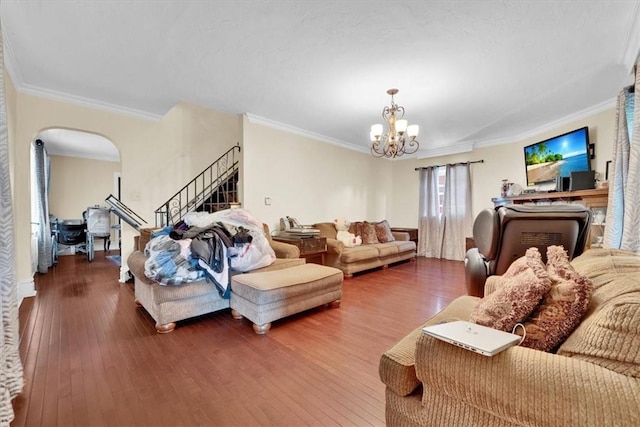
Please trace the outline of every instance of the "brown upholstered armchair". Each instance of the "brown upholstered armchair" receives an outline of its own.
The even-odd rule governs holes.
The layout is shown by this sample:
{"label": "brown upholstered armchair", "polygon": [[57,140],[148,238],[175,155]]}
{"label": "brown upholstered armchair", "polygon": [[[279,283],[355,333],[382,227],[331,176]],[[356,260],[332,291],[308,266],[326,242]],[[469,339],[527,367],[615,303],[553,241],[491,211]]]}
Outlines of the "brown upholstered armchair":
{"label": "brown upholstered armchair", "polygon": [[475,220],[473,228],[473,235],[476,247],[469,250],[465,258],[465,276],[468,294],[480,297],[484,295],[484,284],[488,276],[503,274],[514,261],[525,254],[526,250],[531,247],[537,247],[543,256],[543,261],[546,262],[546,247],[552,245],[562,245],[567,252],[570,260],[583,252],[587,241],[591,219],[591,210],[581,205],[564,204],[560,205],[509,205],[481,211]]}

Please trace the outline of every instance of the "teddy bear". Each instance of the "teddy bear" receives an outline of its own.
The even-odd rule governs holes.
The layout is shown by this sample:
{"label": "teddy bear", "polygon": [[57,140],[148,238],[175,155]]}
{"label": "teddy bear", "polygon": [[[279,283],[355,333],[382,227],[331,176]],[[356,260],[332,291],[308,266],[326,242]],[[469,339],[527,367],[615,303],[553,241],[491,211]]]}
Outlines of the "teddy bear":
{"label": "teddy bear", "polygon": [[345,247],[353,247],[362,244],[362,240],[360,236],[356,236],[355,234],[348,232],[349,223],[343,218],[339,218],[334,220],[335,228],[336,226],[337,234],[336,239],[342,242]]}

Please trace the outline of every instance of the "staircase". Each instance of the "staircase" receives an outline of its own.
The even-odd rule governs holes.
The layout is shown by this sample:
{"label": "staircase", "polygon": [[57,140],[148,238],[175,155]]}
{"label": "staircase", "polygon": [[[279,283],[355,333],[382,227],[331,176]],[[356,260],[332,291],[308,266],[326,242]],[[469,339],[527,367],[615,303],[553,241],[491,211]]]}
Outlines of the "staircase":
{"label": "staircase", "polygon": [[175,224],[182,219],[186,213],[193,211],[213,212],[230,208],[231,204],[238,201],[238,188],[239,172],[238,168],[239,160],[240,146],[238,143],[221,156],[168,200],[155,210],[155,227],[162,227]]}

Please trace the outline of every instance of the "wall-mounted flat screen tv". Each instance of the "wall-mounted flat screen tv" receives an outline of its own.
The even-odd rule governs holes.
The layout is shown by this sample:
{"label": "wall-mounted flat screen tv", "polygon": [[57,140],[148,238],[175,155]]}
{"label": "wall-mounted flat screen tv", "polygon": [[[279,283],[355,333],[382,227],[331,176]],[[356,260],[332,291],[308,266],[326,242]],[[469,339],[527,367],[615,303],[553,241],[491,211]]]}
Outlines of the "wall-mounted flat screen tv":
{"label": "wall-mounted flat screen tv", "polygon": [[570,177],[572,171],[587,171],[591,170],[590,162],[589,147],[588,127],[584,127],[525,147],[524,151],[526,170],[527,185],[531,186],[555,181],[557,177]]}

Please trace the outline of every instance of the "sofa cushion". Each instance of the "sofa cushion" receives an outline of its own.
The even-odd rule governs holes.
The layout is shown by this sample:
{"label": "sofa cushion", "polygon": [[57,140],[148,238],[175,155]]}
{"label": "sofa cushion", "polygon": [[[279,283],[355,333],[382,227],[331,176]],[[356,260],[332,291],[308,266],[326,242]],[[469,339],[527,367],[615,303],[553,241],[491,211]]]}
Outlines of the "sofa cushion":
{"label": "sofa cushion", "polygon": [[378,250],[378,256],[381,257],[391,256],[395,255],[399,253],[399,249],[398,245],[395,245],[394,242],[390,242],[392,243],[379,243],[373,246]]}
{"label": "sofa cushion", "polygon": [[366,221],[362,225],[362,244],[375,244],[379,243],[376,232],[375,225]]}
{"label": "sofa cushion", "polygon": [[572,261],[573,267],[593,283],[593,292],[587,315],[578,327],[558,349],[558,354],[588,361],[619,373],[640,379],[640,255],[627,251],[611,249],[591,249]]}
{"label": "sofa cushion", "polygon": [[[251,271],[251,273],[278,270],[297,266],[305,264],[306,262],[304,258],[276,258],[274,262],[267,266],[256,269]],[[231,274],[241,274],[243,273],[237,272],[231,272]],[[278,243],[277,241],[273,243]],[[292,244],[288,246],[293,246]]]}
{"label": "sofa cushion", "polygon": [[416,250],[416,243],[413,241],[401,241],[397,240],[393,242],[390,243],[397,247],[399,253],[407,252],[411,252]]}
{"label": "sofa cushion", "polygon": [[377,258],[379,253],[377,248],[372,245],[360,245],[352,248],[345,248],[340,258],[340,262],[346,264],[361,261],[375,259]]}
{"label": "sofa cushion", "polygon": [[486,326],[505,331],[511,331],[517,323],[522,322],[532,313],[542,298],[550,290],[551,282],[540,254],[537,248],[528,248],[525,255],[512,263],[506,272],[501,276],[491,276],[486,280],[499,282],[496,291],[483,298],[471,315],[471,321]]}
{"label": "sofa cushion", "polygon": [[394,236],[391,230],[387,220],[382,221],[374,224],[375,229],[378,240],[381,243],[391,242],[395,240]]}
{"label": "sofa cushion", "polygon": [[582,275],[576,272],[569,262],[567,253],[562,246],[549,246],[547,250],[547,272],[551,280],[551,288],[531,315],[524,324],[526,335],[521,345],[543,351],[550,351],[558,346],[578,325],[587,311],[592,287],[591,282]]}
{"label": "sofa cushion", "polygon": [[256,304],[269,304],[273,302],[308,294],[312,290],[316,291],[324,289],[331,289],[342,286],[343,274],[341,270],[331,267],[314,264],[306,264],[281,270],[237,275],[232,278],[231,285],[233,293]]}

